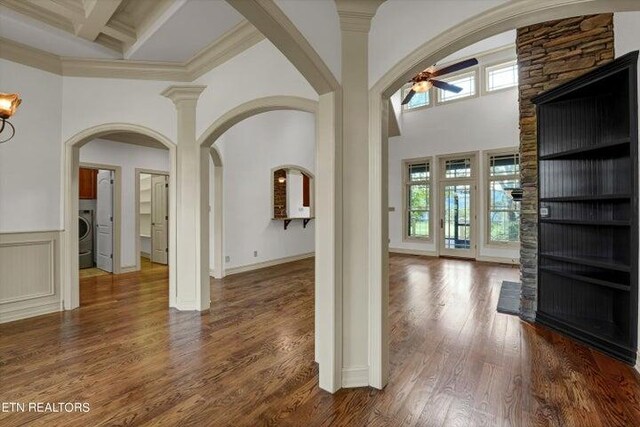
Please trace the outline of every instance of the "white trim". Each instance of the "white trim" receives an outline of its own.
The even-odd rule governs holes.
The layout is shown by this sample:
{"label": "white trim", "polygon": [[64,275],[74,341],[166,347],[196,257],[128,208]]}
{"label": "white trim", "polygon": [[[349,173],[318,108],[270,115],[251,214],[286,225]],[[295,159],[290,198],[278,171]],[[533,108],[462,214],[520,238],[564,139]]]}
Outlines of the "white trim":
{"label": "white trim", "polygon": [[138,265],[133,265],[131,266],[122,266],[120,270],[120,274],[135,272],[140,270],[141,269],[136,266]]}
{"label": "white trim", "polygon": [[62,302],[53,302],[51,303],[29,307],[17,308],[4,311],[0,317],[0,324],[47,314],[62,311]]}
{"label": "white trim", "polygon": [[[257,270],[282,264],[284,264],[314,257],[316,252],[311,252],[303,254],[280,258],[276,259],[252,264],[241,266],[229,268],[225,270],[225,276],[247,272]],[[213,269],[210,269],[210,274],[213,278]]]}
{"label": "white trim", "polygon": [[497,263],[502,264],[519,265],[520,263],[519,258],[508,258],[504,257],[486,256],[477,256],[476,261],[482,262]]}
{"label": "white trim", "polygon": [[149,253],[142,251],[140,251],[140,257],[145,258],[150,260],[151,257]]}
{"label": "white trim", "polygon": [[359,367],[357,368],[342,368],[342,387],[346,388],[365,387],[369,386],[369,367]]}
{"label": "white trim", "polygon": [[414,249],[400,248],[395,248],[389,247],[389,253],[401,254],[408,255],[424,256],[431,257],[438,257],[437,251],[427,250]]}

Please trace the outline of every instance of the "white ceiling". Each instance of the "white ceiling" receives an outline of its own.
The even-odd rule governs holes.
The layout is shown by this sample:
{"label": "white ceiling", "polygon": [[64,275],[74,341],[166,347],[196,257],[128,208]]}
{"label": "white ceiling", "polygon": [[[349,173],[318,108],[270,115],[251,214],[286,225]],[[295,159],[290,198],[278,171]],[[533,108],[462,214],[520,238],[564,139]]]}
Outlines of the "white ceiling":
{"label": "white ceiling", "polygon": [[[155,0],[144,7],[159,5],[161,1],[165,6],[151,24],[141,28],[135,28],[134,34],[137,39],[132,44],[104,43],[105,36],[101,35],[97,40],[91,41],[76,35],[67,28],[50,25],[45,18],[32,17],[15,6],[17,0],[0,0],[0,37],[12,40],[59,56],[92,59],[125,59],[155,61],[184,62],[188,60],[201,50],[214,42],[243,20],[242,16],[223,0]],[[114,16],[122,22],[129,24],[133,20],[119,9]],[[141,0],[124,0],[123,7],[142,7]],[[43,4],[33,0],[23,0],[25,5]],[[51,0],[38,0],[48,2],[55,5]],[[141,8],[140,13],[148,11]]]}
{"label": "white ceiling", "polygon": [[231,7],[223,0],[189,0],[181,7],[152,35],[128,58],[136,60],[167,61],[176,61],[183,62],[189,59],[205,47],[217,39],[243,20],[242,16]]}

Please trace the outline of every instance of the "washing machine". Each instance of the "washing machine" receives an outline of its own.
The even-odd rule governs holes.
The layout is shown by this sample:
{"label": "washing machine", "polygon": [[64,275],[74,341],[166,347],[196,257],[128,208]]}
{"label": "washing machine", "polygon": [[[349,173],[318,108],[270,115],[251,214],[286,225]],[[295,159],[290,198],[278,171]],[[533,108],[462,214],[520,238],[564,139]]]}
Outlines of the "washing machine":
{"label": "washing machine", "polygon": [[79,237],[79,268],[90,268],[94,266],[93,256],[94,244],[94,210],[80,210],[79,213],[78,233]]}

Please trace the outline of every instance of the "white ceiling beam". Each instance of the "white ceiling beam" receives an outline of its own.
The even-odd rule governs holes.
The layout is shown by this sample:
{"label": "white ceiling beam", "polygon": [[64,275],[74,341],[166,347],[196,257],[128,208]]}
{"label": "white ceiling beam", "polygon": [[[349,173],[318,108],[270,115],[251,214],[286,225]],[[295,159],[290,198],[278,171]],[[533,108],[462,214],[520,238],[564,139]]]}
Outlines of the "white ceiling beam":
{"label": "white ceiling beam", "polygon": [[84,19],[75,25],[77,35],[90,41],[95,41],[122,2],[122,0],[83,0],[85,15]]}

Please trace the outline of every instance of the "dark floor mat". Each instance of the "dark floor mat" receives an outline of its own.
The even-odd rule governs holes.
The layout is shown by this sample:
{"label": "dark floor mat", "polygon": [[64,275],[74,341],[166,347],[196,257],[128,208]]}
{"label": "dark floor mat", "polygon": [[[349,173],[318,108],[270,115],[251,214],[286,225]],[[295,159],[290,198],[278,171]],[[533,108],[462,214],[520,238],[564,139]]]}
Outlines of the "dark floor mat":
{"label": "dark floor mat", "polygon": [[516,315],[520,315],[520,303],[521,283],[507,281],[503,281],[501,288],[497,307],[497,311],[501,313]]}

